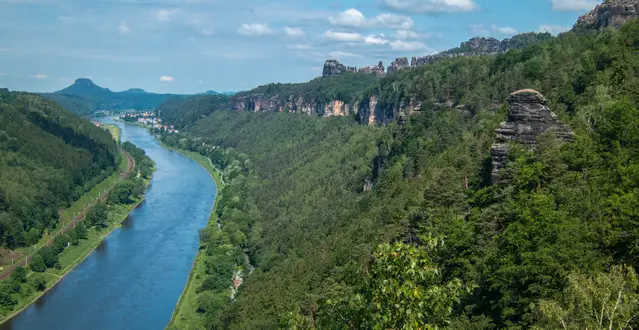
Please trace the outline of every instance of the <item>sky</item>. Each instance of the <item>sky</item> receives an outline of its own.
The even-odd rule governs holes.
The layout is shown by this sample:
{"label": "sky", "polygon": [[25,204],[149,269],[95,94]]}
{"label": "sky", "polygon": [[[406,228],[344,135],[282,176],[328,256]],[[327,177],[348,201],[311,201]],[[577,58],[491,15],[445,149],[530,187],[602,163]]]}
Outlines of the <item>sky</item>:
{"label": "sky", "polygon": [[133,88],[141,88],[151,92],[188,94],[214,90],[219,92],[247,90],[271,82],[304,82],[320,76],[324,60],[336,59],[347,65],[360,67],[377,64],[381,59],[386,67],[397,57],[421,56],[456,47],[463,41],[476,36],[506,38],[518,33],[546,31],[556,34],[570,29],[579,16],[593,9],[601,0],[256,0],[0,0],[0,88],[38,92],[49,92],[62,89],[81,77],[92,79],[96,84],[117,91]]}

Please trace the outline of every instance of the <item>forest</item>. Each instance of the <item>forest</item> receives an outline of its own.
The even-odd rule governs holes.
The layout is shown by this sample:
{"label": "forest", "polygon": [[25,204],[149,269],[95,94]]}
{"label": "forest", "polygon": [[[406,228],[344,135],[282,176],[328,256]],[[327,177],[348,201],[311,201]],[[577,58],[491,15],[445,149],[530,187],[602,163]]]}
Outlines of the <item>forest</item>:
{"label": "forest", "polygon": [[44,233],[50,231],[59,224],[59,210],[67,207],[95,185],[113,173],[116,169],[120,158],[115,141],[109,133],[53,103],[33,94],[13,92],[0,89],[0,247],[8,249],[30,246],[38,242]]}
{"label": "forest", "polygon": [[[216,111],[187,128],[187,133],[163,137],[166,143],[206,154],[223,170],[232,163],[239,169],[229,185],[242,188],[222,193],[224,221],[236,223],[243,236],[237,235],[256,269],[226,308],[198,310],[208,318],[208,329],[286,328],[441,329],[598,329],[603,328],[630,329],[639,327],[639,214],[636,207],[639,198],[639,24],[636,20],[620,29],[569,32],[533,45],[494,56],[449,59],[383,78],[360,92],[363,98],[376,94],[381,111],[389,111],[413,95],[424,104],[422,111],[384,127],[357,126],[355,118],[317,118],[293,114]],[[512,91],[530,87],[542,92],[561,121],[573,127],[574,139],[569,143],[559,143],[551,136],[542,136],[533,151],[513,145],[500,184],[490,184],[490,149],[498,125],[506,116],[505,99]],[[206,239],[204,245],[208,251],[217,240]]]}

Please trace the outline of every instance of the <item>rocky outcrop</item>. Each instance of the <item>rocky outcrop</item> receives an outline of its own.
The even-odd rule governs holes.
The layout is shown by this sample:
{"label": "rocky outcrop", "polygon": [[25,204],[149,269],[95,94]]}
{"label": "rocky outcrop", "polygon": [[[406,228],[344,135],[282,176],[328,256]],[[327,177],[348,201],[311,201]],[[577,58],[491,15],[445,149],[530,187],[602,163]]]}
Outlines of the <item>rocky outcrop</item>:
{"label": "rocky outcrop", "polygon": [[324,65],[323,69],[323,73],[322,76],[324,77],[337,76],[342,74],[346,72],[355,72],[358,70],[354,67],[349,67],[342,64],[339,61],[335,60],[327,60]]}
{"label": "rocky outcrop", "polygon": [[513,49],[518,49],[551,39],[553,37],[548,33],[524,33],[500,41],[494,38],[490,38],[476,37],[461,43],[459,47],[455,48],[435,54],[419,57],[413,57],[411,61],[411,67],[416,67],[432,63],[441,60],[451,58],[475,56],[483,56],[501,53]]}
{"label": "rocky outcrop", "polygon": [[383,76],[386,74],[384,66],[382,61],[381,61],[375,66],[367,66],[358,70],[358,72],[363,73],[374,73],[378,76]]}
{"label": "rocky outcrop", "polygon": [[574,27],[576,29],[582,28],[589,29],[596,29],[608,27],[610,26],[618,28],[629,21],[638,17],[639,13],[639,0],[606,0],[590,12],[580,17]]}
{"label": "rocky outcrop", "polygon": [[499,181],[500,177],[500,170],[505,167],[508,156],[509,143],[515,142],[521,144],[530,149],[534,149],[537,144],[537,140],[538,136],[549,131],[553,131],[559,139],[566,141],[571,140],[572,136],[572,132],[568,126],[560,124],[557,120],[556,116],[547,106],[547,101],[540,92],[529,89],[514,92],[508,98],[508,117],[507,122],[503,122],[496,131],[497,135],[496,140],[491,149],[492,163],[492,182],[495,183]]}
{"label": "rocky outcrop", "polygon": [[349,104],[339,100],[334,100],[327,103],[321,103],[311,100],[306,100],[300,95],[296,97],[291,96],[286,99],[281,99],[279,95],[275,95],[268,97],[261,93],[255,93],[234,98],[231,102],[231,109],[235,111],[244,112],[288,112],[327,117],[336,116],[347,116],[353,113],[358,108],[358,103]]}
{"label": "rocky outcrop", "polygon": [[387,73],[390,74],[398,72],[403,69],[410,68],[410,65],[407,58],[405,57],[401,57],[403,58],[398,58],[394,61],[390,65],[387,70]]}

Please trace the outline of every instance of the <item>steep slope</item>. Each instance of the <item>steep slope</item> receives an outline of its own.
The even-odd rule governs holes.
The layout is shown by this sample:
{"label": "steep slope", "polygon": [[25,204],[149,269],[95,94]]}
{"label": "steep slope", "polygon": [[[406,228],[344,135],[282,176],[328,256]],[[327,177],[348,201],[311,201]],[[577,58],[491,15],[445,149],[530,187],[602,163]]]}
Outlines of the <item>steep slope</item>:
{"label": "steep slope", "polygon": [[574,27],[574,29],[598,29],[608,27],[620,27],[630,21],[639,17],[639,1],[635,0],[605,0],[602,4],[598,5],[594,10],[580,17]]}
{"label": "steep slope", "polygon": [[[569,32],[547,42],[491,56],[447,59],[378,79],[363,95],[360,107],[359,118],[382,117],[390,125],[383,127],[354,126],[347,118],[322,118],[273,113],[236,113],[218,110],[187,129],[186,135],[165,135],[165,141],[204,153],[228,173],[231,187],[219,213],[224,224],[240,231],[234,242],[247,249],[256,271],[243,282],[233,303],[212,299],[210,287],[200,287],[199,308],[211,328],[249,329],[268,328],[376,328],[435,327],[451,329],[540,328],[596,328],[598,313],[591,315],[589,305],[609,313],[614,328],[639,326],[635,268],[639,268],[639,234],[637,206],[639,150],[639,22],[634,21],[619,30],[605,29],[597,33]],[[513,140],[500,168],[500,184],[491,185],[491,148],[499,122],[508,118],[520,128],[501,138]],[[559,143],[549,126],[556,124],[546,105],[574,132],[570,143]],[[545,113],[531,120],[516,117],[523,102]],[[615,292],[612,303],[578,290],[580,282],[599,292]],[[396,109],[415,100],[420,109],[396,122]],[[529,87],[544,93],[544,101],[530,90],[514,94],[509,114],[505,105],[511,93]],[[231,243],[222,239],[208,241],[208,251]],[[208,275],[215,275],[215,262],[204,266]],[[619,275],[619,265],[630,265]]]}
{"label": "steep slope", "polygon": [[58,226],[58,208],[66,207],[94,185],[113,172],[116,163],[117,149],[114,141],[110,134],[53,103],[33,94],[9,92],[5,89],[0,92],[0,246],[13,248],[35,244],[46,229]]}

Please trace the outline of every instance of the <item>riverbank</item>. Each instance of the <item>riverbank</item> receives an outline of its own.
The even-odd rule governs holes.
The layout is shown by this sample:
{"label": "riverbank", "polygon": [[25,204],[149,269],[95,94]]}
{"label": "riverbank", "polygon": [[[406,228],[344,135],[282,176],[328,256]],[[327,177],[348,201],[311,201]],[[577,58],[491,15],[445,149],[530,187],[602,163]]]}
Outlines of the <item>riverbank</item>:
{"label": "riverbank", "polygon": [[[65,276],[91,254],[99,245],[107,237],[128,217],[129,213],[143,202],[144,198],[143,193],[140,197],[134,198],[130,204],[123,204],[109,205],[107,209],[107,217],[106,228],[88,227],[86,239],[78,239],[77,245],[69,245],[57,256],[58,260],[55,268],[48,268],[43,272],[28,271],[26,283],[18,283],[20,290],[11,296],[17,302],[11,311],[2,310],[0,325],[19,314],[57,285]],[[95,190],[102,194],[90,199],[92,203],[87,207],[82,197],[77,203],[82,206],[82,212],[86,213],[96,202],[106,199],[106,195],[115,184],[122,179],[123,174],[130,174],[135,167],[135,163],[129,154],[122,150],[122,160],[119,168],[125,170],[116,172],[97,186],[91,192]],[[75,224],[85,219],[83,214],[76,217],[59,231],[58,236],[68,229],[75,228]],[[45,289],[41,291],[34,288],[31,283],[34,276],[39,276],[43,278],[45,283]],[[148,186],[152,178],[144,179],[144,191]],[[102,185],[109,182],[109,189],[103,189]],[[42,247],[49,245],[45,243]],[[27,262],[23,261],[27,267]],[[67,210],[69,212],[76,212]]]}
{"label": "riverbank", "polygon": [[[205,266],[202,260],[204,257],[204,251],[198,250],[191,270],[187,282],[175,308],[169,323],[165,329],[204,329],[205,316],[202,314],[197,313],[198,306],[196,293],[196,289],[200,284],[202,276],[205,272]],[[214,180],[217,187],[217,193],[214,205],[211,211],[207,227],[217,226],[217,209],[220,193],[225,184],[222,177],[222,172],[215,168],[209,158],[196,152],[175,148],[162,143],[161,145],[168,149],[182,154],[194,160],[207,170]]]}

